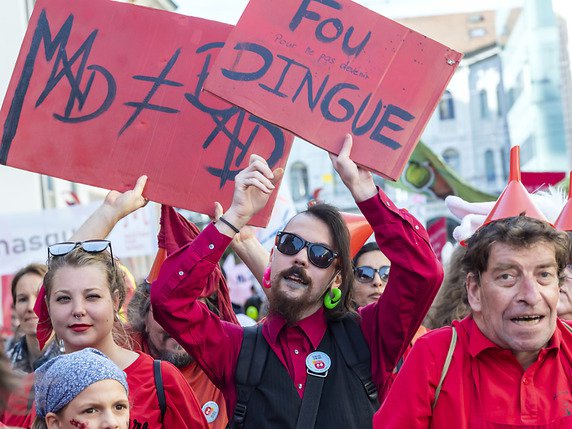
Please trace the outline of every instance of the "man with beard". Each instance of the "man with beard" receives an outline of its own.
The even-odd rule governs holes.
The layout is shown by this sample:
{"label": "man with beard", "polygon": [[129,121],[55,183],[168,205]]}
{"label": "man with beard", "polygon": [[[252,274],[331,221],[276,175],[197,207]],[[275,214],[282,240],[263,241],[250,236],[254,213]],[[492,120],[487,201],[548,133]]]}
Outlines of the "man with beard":
{"label": "man with beard", "polygon": [[376,188],[370,173],[358,167],[350,158],[352,139],[348,134],[338,156],[331,156],[333,165],[373,228],[379,246],[392,262],[392,269],[386,290],[379,301],[355,311],[352,302],[352,286],[353,282],[348,230],[338,211],[330,205],[318,204],[293,217],[283,231],[279,232],[263,282],[269,287],[269,315],[260,326],[245,329],[222,321],[197,299],[205,284],[232,238],[266,203],[282,175],[281,171],[271,171],[263,158],[252,154],[248,167],[236,176],[233,200],[230,208],[218,221],[207,226],[194,241],[168,257],[151,289],[151,299],[155,318],[196,360],[215,385],[224,392],[232,427],[273,428],[371,428],[373,415],[378,405],[376,391],[383,391],[392,371],[423,319],[442,281],[442,269],[430,246],[426,232],[416,219],[404,210],[397,209],[384,193]]}
{"label": "man with beard", "polygon": [[[128,317],[133,349],[149,354],[154,358],[170,362],[179,369],[195,393],[210,428],[217,429],[222,429],[226,428],[228,421],[226,413],[226,405],[221,391],[214,386],[191,356],[155,321],[152,313],[149,293],[150,283],[144,282],[138,286],[128,306]],[[218,313],[216,305],[207,298],[203,300],[213,312]]]}

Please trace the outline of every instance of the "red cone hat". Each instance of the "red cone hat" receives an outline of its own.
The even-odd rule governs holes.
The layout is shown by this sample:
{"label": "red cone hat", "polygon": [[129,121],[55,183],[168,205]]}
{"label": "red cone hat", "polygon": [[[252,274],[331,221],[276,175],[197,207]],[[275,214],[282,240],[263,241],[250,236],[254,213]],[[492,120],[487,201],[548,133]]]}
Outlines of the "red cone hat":
{"label": "red cone hat", "polygon": [[529,193],[521,182],[520,165],[520,146],[515,146],[511,149],[510,156],[510,169],[509,182],[497,201],[484,223],[485,225],[495,220],[516,216],[523,214],[529,217],[547,221],[546,217],[542,213],[535,205]]}
{"label": "red cone hat", "polygon": [[344,212],[340,213],[348,228],[350,235],[350,253],[352,258],[356,255],[359,250],[373,233],[373,229],[372,228],[363,215]]}
{"label": "red cone hat", "polygon": [[[556,228],[562,231],[567,231],[572,232],[572,187],[569,182],[569,188],[568,199],[560,214],[555,223]],[[570,171],[569,176],[569,180],[572,181],[572,171]]]}

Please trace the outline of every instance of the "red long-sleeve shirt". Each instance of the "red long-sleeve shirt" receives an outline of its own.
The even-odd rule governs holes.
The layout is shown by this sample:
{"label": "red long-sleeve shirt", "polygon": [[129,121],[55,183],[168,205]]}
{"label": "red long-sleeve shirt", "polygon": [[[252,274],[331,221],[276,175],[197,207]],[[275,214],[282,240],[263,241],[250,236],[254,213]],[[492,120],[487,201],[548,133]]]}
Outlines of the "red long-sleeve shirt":
{"label": "red long-sleeve shirt", "polygon": [[[408,211],[398,209],[380,189],[378,195],[358,204],[360,209],[374,230],[377,243],[392,264],[391,274],[385,291],[379,301],[360,309],[362,331],[371,352],[372,379],[381,393],[396,363],[420,325],[442,281],[442,268],[430,246],[426,231]],[[222,234],[211,224],[191,243],[172,255],[164,262],[159,277],[151,287],[151,297],[155,319],[193,356],[212,381],[224,394],[229,415],[236,405],[235,372],[243,335],[242,327],[222,321],[197,300],[210,274],[230,242],[230,238]],[[264,321],[262,333],[272,349],[285,367],[302,397],[307,377],[305,361],[307,355],[316,349],[326,331],[327,323],[323,310],[321,310],[292,326],[288,327],[282,317],[274,315]]]}
{"label": "red long-sleeve shirt", "polygon": [[558,320],[556,331],[546,347],[540,351],[538,358],[531,366],[524,370],[511,351],[499,347],[484,336],[470,315],[461,321],[452,322],[458,334],[458,338],[452,361],[443,383],[436,407],[432,410],[436,388],[439,382],[451,339],[451,328],[443,328],[430,332],[417,341],[398,375],[388,396],[379,411],[374,415],[374,428],[382,429],[511,428],[543,428],[560,429],[572,427],[572,335]]}

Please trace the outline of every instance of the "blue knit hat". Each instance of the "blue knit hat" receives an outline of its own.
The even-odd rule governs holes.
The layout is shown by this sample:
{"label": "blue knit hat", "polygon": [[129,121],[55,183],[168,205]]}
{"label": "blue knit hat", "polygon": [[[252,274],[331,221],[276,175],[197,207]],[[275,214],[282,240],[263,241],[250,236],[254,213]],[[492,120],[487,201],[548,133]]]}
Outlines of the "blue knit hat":
{"label": "blue knit hat", "polygon": [[120,382],[128,394],[128,386],[125,373],[120,369],[106,356],[98,350],[91,348],[87,348],[80,351],[62,355],[53,358],[38,368],[35,372],[35,395],[36,415],[43,419],[50,412],[57,413],[85,389],[95,382],[110,379]]}

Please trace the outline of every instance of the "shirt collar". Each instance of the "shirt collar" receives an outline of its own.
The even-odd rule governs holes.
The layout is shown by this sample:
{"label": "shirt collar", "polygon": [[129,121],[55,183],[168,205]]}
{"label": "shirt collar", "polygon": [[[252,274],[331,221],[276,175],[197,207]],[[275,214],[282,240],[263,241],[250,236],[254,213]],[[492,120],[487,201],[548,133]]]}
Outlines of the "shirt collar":
{"label": "shirt collar", "polygon": [[[473,358],[486,349],[493,348],[501,350],[505,350],[493,342],[484,335],[472,317],[471,315],[467,319],[467,330],[469,334],[469,352]],[[544,349],[547,350],[556,349],[556,350],[560,349],[562,335],[560,331],[560,323],[557,319],[557,327],[553,335]]]}
{"label": "shirt collar", "polygon": [[[323,307],[320,307],[315,313],[301,320],[292,326],[298,326],[303,331],[310,341],[314,349],[318,347],[325,333],[327,327],[327,323]],[[271,314],[266,318],[265,327],[267,328],[269,339],[275,346],[278,342],[278,337],[280,333],[286,325],[286,321],[281,315],[275,314]]]}

